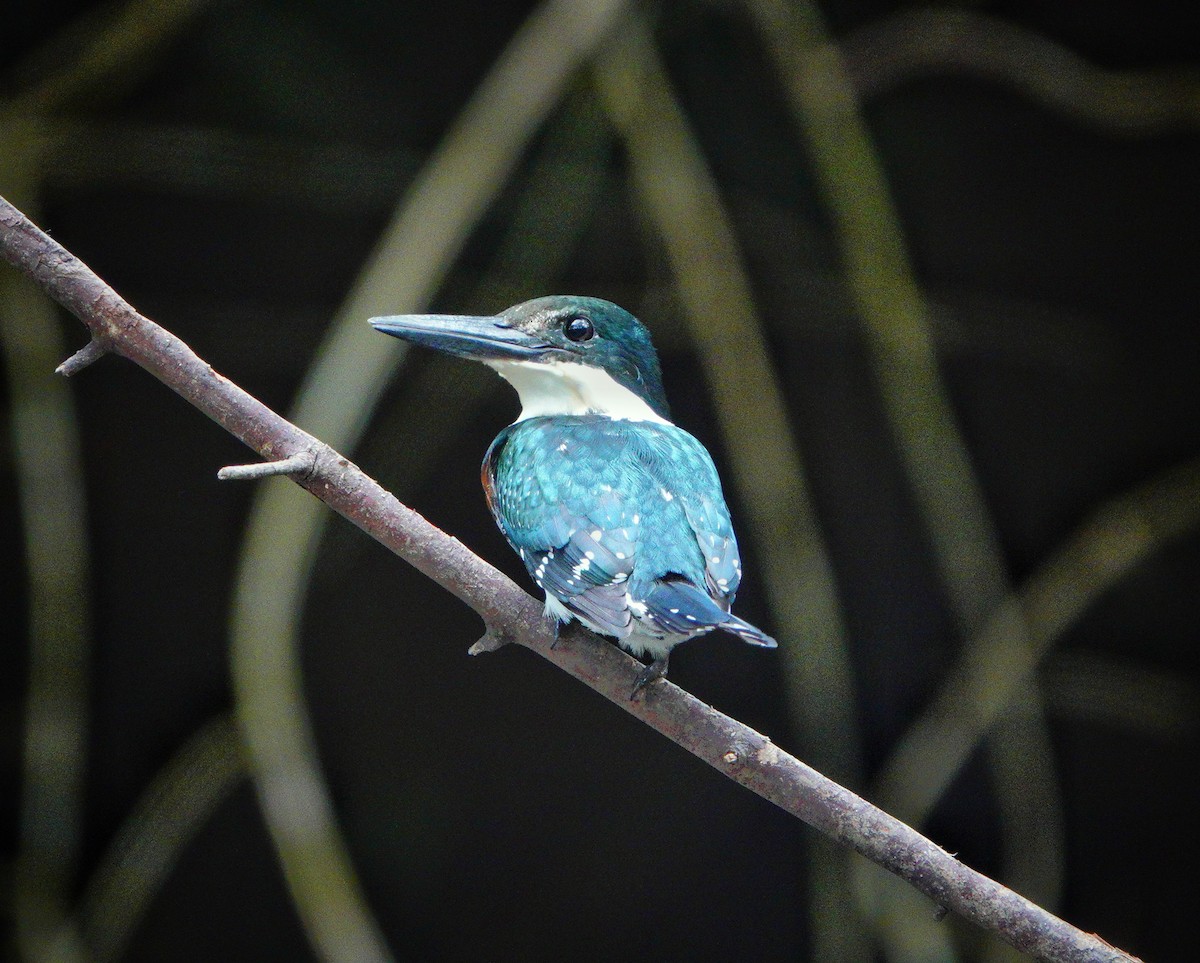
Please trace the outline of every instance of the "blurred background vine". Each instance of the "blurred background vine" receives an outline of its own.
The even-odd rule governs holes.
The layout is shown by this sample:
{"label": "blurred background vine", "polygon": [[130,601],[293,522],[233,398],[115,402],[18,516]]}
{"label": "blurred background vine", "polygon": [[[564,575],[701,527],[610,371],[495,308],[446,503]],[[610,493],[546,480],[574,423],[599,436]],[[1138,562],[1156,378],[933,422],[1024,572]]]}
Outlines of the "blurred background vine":
{"label": "blurred background vine", "polygon": [[[676,420],[704,440],[721,461],[747,564],[738,611],[782,640],[774,659],[710,637],[677,653],[671,677],[1049,909],[1149,960],[1190,959],[1196,840],[1178,832],[1200,807],[1192,773],[1200,743],[1200,418],[1200,191],[1200,71],[1185,12],[1009,3],[605,2],[354,4],[227,0],[9,1],[0,20],[0,192],[234,380],[356,460],[429,518],[517,577],[478,491],[477,461],[516,403],[485,371],[373,338],[366,317],[428,308],[483,313],[551,291],[608,296],[641,315],[659,343]],[[12,960],[411,959],[998,960],[1012,951],[951,919],[939,924],[924,897],[795,824],[521,652],[466,659],[475,618],[288,483],[217,484],[217,467],[244,459],[236,445],[130,366],[108,359],[68,383],[51,374],[83,332],[8,270],[0,271],[5,645],[0,651],[0,946]]]}

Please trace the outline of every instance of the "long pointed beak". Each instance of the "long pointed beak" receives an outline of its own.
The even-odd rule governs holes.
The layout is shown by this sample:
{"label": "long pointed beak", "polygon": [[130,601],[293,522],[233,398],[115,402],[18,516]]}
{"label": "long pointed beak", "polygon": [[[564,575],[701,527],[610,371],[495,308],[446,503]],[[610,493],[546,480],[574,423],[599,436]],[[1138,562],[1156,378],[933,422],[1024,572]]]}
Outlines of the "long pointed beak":
{"label": "long pointed beak", "polygon": [[370,318],[370,324],[377,330],[413,343],[462,357],[480,361],[497,360],[531,360],[557,349],[511,325],[500,316],[408,315]]}

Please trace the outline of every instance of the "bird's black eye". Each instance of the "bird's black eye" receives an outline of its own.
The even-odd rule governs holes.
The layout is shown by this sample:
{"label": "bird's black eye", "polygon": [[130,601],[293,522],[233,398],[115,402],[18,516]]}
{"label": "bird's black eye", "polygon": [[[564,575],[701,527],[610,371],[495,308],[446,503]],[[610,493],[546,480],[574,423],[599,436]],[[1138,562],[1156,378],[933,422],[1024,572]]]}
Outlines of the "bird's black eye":
{"label": "bird's black eye", "polygon": [[589,318],[582,316],[573,316],[564,321],[562,330],[568,340],[579,343],[590,340],[595,335],[595,329]]}

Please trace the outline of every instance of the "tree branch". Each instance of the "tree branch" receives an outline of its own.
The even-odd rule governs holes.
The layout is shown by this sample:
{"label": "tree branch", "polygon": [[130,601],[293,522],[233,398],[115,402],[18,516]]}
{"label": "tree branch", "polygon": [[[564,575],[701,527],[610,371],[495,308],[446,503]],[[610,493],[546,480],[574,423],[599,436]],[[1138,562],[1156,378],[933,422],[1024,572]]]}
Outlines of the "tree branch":
{"label": "tree branch", "polygon": [[500,642],[515,642],[541,655],[732,779],[911,883],[936,903],[993,932],[1018,949],[1043,959],[1058,961],[1130,961],[1135,958],[1074,927],[964,864],[912,829],[778,748],[768,738],[715,710],[668,682],[651,687],[637,702],[627,698],[638,664],[612,645],[602,643],[580,631],[565,632],[558,646],[537,602],[497,570],[403,504],[341,455],[278,415],[217,372],[175,336],[135,311],[95,274],[0,197],[0,248],[4,257],[87,325],[98,348],[135,362],[269,461],[300,467],[291,479],[473,608],[487,624],[487,642],[473,648],[484,652]]}

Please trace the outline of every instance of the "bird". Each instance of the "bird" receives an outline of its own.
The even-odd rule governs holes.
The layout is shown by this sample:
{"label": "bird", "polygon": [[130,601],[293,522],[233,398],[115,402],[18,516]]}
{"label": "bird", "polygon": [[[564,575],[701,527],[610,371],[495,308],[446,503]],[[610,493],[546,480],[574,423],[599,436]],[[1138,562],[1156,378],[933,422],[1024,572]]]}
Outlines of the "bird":
{"label": "bird", "polygon": [[557,628],[573,619],[644,661],[629,698],[667,673],[671,649],[680,643],[718,629],[757,647],[776,648],[776,639],[730,612],[742,575],[739,551],[717,471],[709,453],[697,439],[671,421],[657,355],[646,327],[632,314],[610,301],[592,297],[556,295],[525,301],[492,316],[404,315],[370,318],[374,329],[408,342],[487,364],[516,389],[521,407],[518,418],[498,434],[484,457],[481,474],[487,504],[498,526],[545,597],[545,612]]}

